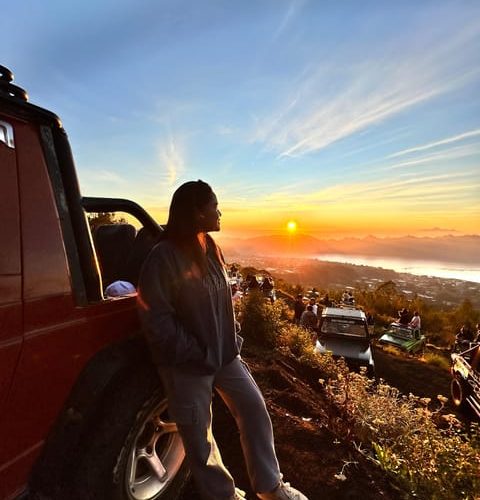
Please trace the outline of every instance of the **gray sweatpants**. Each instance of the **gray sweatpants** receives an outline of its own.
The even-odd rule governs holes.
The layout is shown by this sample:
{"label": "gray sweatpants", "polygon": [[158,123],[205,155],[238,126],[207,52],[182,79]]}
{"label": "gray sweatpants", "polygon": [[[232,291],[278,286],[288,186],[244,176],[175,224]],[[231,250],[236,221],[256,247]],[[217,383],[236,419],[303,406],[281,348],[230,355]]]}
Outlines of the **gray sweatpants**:
{"label": "gray sweatpants", "polygon": [[278,484],[281,477],[274,447],[272,424],[262,395],[252,376],[240,358],[235,358],[231,363],[212,375],[197,375],[186,373],[176,368],[162,368],[161,373],[167,393],[171,417],[175,420],[185,448],[188,462],[200,493],[205,500],[229,500],[233,498],[235,487],[233,479],[224,465],[212,433],[212,413],[211,408],[213,388],[218,392],[234,417],[240,433],[241,444],[251,484],[255,492],[267,492],[273,490]]}

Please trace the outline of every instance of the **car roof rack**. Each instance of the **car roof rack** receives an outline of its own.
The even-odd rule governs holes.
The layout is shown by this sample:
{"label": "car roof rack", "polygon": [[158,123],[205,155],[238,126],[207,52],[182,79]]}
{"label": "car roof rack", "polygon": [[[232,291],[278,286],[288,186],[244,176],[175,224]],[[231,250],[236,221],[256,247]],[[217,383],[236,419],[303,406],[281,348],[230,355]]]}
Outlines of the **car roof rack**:
{"label": "car roof rack", "polygon": [[14,76],[10,70],[4,66],[0,65],[0,93],[7,96],[26,102],[28,101],[28,93],[23,89],[13,84]]}

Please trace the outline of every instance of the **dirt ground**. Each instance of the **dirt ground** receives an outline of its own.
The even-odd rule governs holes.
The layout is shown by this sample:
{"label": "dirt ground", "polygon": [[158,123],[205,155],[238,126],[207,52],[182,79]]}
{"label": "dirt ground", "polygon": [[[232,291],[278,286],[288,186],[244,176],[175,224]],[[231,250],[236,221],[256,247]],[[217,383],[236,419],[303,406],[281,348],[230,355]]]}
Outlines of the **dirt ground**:
{"label": "dirt ground", "polygon": [[[420,397],[429,397],[433,400],[440,394],[449,398],[450,390],[450,384],[451,378],[449,372],[432,365],[426,363],[417,358],[411,357],[401,357],[390,354],[379,349],[375,349],[375,362],[377,375],[385,380],[389,384],[398,388],[402,393],[407,394],[411,392]],[[451,411],[454,411],[453,407],[450,407]]]}
{"label": "dirt ground", "polygon": [[[284,479],[305,493],[310,500],[334,499],[398,499],[402,496],[383,471],[357,451],[351,443],[332,433],[329,429],[329,420],[335,417],[335,410],[326,400],[318,383],[319,374],[301,367],[291,360],[273,353],[261,357],[247,352],[244,357],[263,393],[273,422],[277,453]],[[220,398],[216,396],[214,406],[214,432],[225,463],[235,479],[237,486],[245,490],[249,499],[257,498],[250,488],[244,465],[235,423]],[[379,357],[379,375],[386,380],[399,377],[393,371],[387,355],[381,353]],[[200,500],[192,484],[185,493],[181,500]],[[420,395],[435,395],[446,391],[437,392],[437,386]],[[402,368],[401,372],[411,373],[411,365]],[[334,477],[341,473],[347,478],[343,480]],[[406,388],[409,380],[404,380]]]}

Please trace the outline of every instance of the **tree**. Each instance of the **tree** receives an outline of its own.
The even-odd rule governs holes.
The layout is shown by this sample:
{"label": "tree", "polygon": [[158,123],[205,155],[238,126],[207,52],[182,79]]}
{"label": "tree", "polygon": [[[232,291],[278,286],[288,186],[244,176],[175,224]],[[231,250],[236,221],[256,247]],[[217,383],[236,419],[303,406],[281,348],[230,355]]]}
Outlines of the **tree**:
{"label": "tree", "polygon": [[126,219],[122,217],[118,217],[115,213],[111,212],[103,212],[93,213],[87,213],[87,217],[90,227],[92,234],[98,226],[112,224],[123,224],[127,223]]}

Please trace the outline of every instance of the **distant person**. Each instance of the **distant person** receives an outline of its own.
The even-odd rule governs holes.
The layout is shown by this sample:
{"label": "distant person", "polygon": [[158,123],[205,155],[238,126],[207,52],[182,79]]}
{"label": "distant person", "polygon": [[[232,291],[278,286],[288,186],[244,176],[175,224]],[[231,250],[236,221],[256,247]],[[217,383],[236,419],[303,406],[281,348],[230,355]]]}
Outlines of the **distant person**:
{"label": "distant person", "polygon": [[[148,344],[166,390],[169,414],[176,425],[184,445],[187,461],[203,500],[240,500],[246,496],[238,489],[223,462],[212,431],[212,399],[214,390],[219,394],[235,418],[252,488],[261,500],[308,500],[305,496],[283,481],[275,451],[272,424],[262,395],[240,355],[241,340],[237,334],[228,279],[222,254],[209,232],[220,230],[220,215],[216,195],[208,184],[200,180],[184,183],[175,191],[170,205],[167,225],[160,241],[148,255],[140,275],[138,306]],[[161,469],[161,463],[153,463]]]}
{"label": "distant person", "polygon": [[273,279],[269,276],[265,276],[262,284],[261,287],[263,291],[267,291],[267,292],[273,289],[274,288],[274,284]]}
{"label": "distant person", "polygon": [[295,299],[294,306],[294,313],[293,322],[297,325],[299,325],[302,314],[305,310],[305,304],[303,298],[303,294],[297,294],[296,301]]}
{"label": "distant person", "polygon": [[475,329],[476,327],[476,331],[475,336],[473,341],[476,343],[480,343],[480,323],[477,323]]}
{"label": "distant person", "polygon": [[300,319],[300,326],[301,326],[310,331],[313,332],[317,329],[318,320],[317,316],[313,311],[313,306],[308,304]]}
{"label": "distant person", "polygon": [[246,285],[248,290],[250,290],[259,289],[260,285],[256,276],[254,275],[248,275],[246,279]]}
{"label": "distant person", "polygon": [[236,330],[238,333],[241,329],[240,321],[243,319],[243,312],[241,307],[243,299],[243,293],[240,288],[236,283],[231,284],[232,303],[234,311],[234,315],[236,318],[235,324],[236,326]]}
{"label": "distant person", "polygon": [[422,329],[421,328],[421,319],[419,314],[418,311],[415,311],[413,316],[408,325],[413,329],[418,330]]}
{"label": "distant person", "polygon": [[398,312],[398,323],[402,325],[408,326],[409,324],[409,314],[407,309],[405,308],[404,308],[399,311]]}
{"label": "distant person", "polygon": [[321,299],[321,303],[326,307],[330,307],[332,306],[332,302],[329,297],[328,293],[326,293],[324,297]]}
{"label": "distant person", "polygon": [[344,290],[344,291],[342,295],[341,300],[343,303],[347,303],[349,299],[349,294],[347,290]]}
{"label": "distant person", "polygon": [[235,283],[231,285],[232,301],[234,306],[235,306],[240,303],[243,297],[243,293],[240,291],[239,286]]}
{"label": "distant person", "polygon": [[457,334],[455,339],[456,343],[468,343],[472,341],[473,341],[474,333],[473,335],[472,329],[469,323],[464,323]]}
{"label": "distant person", "polygon": [[315,297],[311,297],[309,300],[309,305],[313,306],[312,307],[312,309],[315,315],[317,315],[318,311],[318,305],[317,305]]}
{"label": "distant person", "polygon": [[261,289],[264,296],[270,300],[273,303],[275,300],[274,282],[271,276],[266,276],[263,281],[261,285]]}
{"label": "distant person", "polygon": [[469,323],[462,324],[462,326],[457,334],[456,334],[454,346],[454,351],[459,352],[469,348],[471,343],[474,339],[474,335],[471,327]]}
{"label": "distant person", "polygon": [[462,339],[470,341],[473,340],[473,335],[472,328],[469,322],[462,325],[459,334]]}

